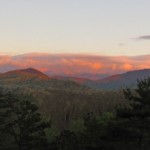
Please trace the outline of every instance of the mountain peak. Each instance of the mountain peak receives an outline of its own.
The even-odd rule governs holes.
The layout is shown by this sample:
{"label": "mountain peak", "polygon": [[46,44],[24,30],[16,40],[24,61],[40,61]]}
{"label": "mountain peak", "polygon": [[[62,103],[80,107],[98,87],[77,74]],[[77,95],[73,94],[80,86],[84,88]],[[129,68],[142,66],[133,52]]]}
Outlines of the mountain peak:
{"label": "mountain peak", "polygon": [[38,70],[37,70],[33,68],[29,68],[20,70],[21,71],[32,74],[44,74]]}
{"label": "mountain peak", "polygon": [[5,73],[2,75],[3,77],[16,78],[20,77],[23,78],[32,78],[46,80],[50,79],[47,75],[41,72],[40,71],[33,68],[26,68],[28,69],[23,69],[10,71]]}

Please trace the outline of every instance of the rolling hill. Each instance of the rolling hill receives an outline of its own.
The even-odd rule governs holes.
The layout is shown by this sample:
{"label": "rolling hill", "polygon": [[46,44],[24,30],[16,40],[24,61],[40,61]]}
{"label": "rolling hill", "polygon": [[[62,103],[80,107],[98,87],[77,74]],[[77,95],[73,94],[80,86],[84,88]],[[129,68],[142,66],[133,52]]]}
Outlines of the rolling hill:
{"label": "rolling hill", "polygon": [[50,77],[39,71],[33,68],[26,68],[28,69],[15,70],[0,74],[0,87],[5,88],[11,90],[16,89],[20,90],[20,89],[24,90],[23,89],[33,90],[40,89],[44,90],[49,89],[53,89],[58,90],[56,89],[69,90],[77,90],[77,91],[85,89],[89,89],[87,86],[83,85],[80,84],[74,81],[61,79],[58,79]]}
{"label": "rolling hill", "polygon": [[84,84],[89,86],[90,87],[98,89],[102,89],[109,90],[125,88],[127,87],[132,88],[136,87],[137,81],[138,80],[145,79],[143,78],[150,77],[150,69],[143,69],[141,70],[137,70],[131,71],[121,74],[114,75],[100,80],[95,81],[91,81],[91,80],[87,82],[84,83]]}
{"label": "rolling hill", "polygon": [[121,74],[110,76],[106,78],[97,80],[93,80],[86,78],[72,77],[54,76],[50,77],[47,75],[33,68],[26,68],[28,69],[15,70],[0,74],[0,86],[19,87],[25,86],[35,88],[45,88],[74,89],[78,90],[89,87],[90,88],[104,90],[116,90],[128,87],[131,88],[135,88],[137,83],[137,80],[140,80],[146,77],[150,77],[150,69],[136,70],[131,71]]}
{"label": "rolling hill", "polygon": [[16,79],[20,78],[20,80],[26,80],[24,79],[28,80],[29,78],[38,79],[45,80],[49,80],[50,78],[50,77],[39,71],[33,68],[26,68],[28,69],[15,70],[4,73],[1,73],[0,75],[0,79]]}

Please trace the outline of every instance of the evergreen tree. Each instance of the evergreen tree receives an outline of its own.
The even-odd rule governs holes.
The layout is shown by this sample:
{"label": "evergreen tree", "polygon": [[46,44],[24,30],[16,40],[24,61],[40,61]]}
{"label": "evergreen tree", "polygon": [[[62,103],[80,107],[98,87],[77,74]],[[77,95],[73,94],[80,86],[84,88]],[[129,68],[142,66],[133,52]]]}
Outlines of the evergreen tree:
{"label": "evergreen tree", "polygon": [[[47,141],[45,133],[45,129],[50,126],[49,122],[43,122],[41,116],[38,112],[38,107],[27,99],[19,98],[9,93],[4,94],[0,93],[0,119],[1,123],[0,128],[1,146],[2,144],[3,149],[28,150],[41,150],[46,149],[47,143]],[[2,138],[3,136],[7,138]]]}
{"label": "evergreen tree", "polygon": [[61,132],[59,138],[58,136],[57,141],[58,149],[61,150],[79,150],[79,146],[78,143],[79,145],[78,141],[79,142],[76,135],[72,132],[68,130],[65,130]]}
{"label": "evergreen tree", "polygon": [[137,88],[134,90],[127,89],[125,90],[124,91],[125,98],[129,101],[130,107],[130,108],[122,110],[119,110],[117,115],[121,118],[125,118],[123,119],[126,120],[126,129],[131,132],[130,133],[129,137],[132,137],[137,140],[138,148],[139,149],[148,149],[146,148],[150,146],[146,144],[150,142],[150,140],[147,139],[150,139],[150,103],[150,78],[145,78],[144,80],[138,81]]}
{"label": "evergreen tree", "polygon": [[[109,145],[108,135],[107,131],[107,127],[112,120],[114,119],[114,116],[110,113],[106,113],[102,114],[99,118],[94,117],[94,115],[89,113],[88,113],[84,120],[85,129],[83,133],[81,133],[80,143],[81,143],[82,150],[109,150],[110,146]],[[112,147],[111,150],[113,150]]]}
{"label": "evergreen tree", "polygon": [[9,92],[4,92],[1,88],[0,93],[0,143],[1,149],[6,149],[13,148],[13,146],[15,145],[9,144],[13,142],[13,139],[8,132],[9,132],[9,131],[12,126],[12,122],[13,122],[12,118],[14,117],[13,110],[12,112],[15,103],[17,102],[17,99],[13,97],[13,95]]}

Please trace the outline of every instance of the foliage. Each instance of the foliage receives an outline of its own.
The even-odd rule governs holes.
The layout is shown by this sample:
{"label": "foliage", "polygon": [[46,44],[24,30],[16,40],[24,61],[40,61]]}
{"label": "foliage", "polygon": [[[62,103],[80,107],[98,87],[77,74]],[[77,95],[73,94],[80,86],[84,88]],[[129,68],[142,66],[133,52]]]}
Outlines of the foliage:
{"label": "foliage", "polygon": [[3,149],[30,150],[30,149],[34,150],[42,150],[47,144],[47,140],[45,134],[45,128],[49,127],[50,123],[42,121],[41,115],[38,112],[38,107],[34,104],[29,101],[29,100],[16,97],[10,93],[4,93],[6,94],[1,93],[0,96],[0,118],[1,122],[0,129],[0,138],[1,136],[0,142],[3,148]]}
{"label": "foliage", "polygon": [[137,142],[139,150],[140,149],[147,149],[147,146],[150,146],[145,143],[146,142],[148,137],[150,134],[150,78],[146,78],[140,81],[138,80],[137,88],[133,91],[129,90],[131,89],[126,89],[124,92],[126,99],[129,100],[129,103],[131,107],[129,109],[118,111],[118,116],[127,120],[128,118],[128,128],[130,128],[132,132],[130,134],[135,133],[136,135]]}
{"label": "foliage", "polygon": [[[14,91],[15,95],[9,92],[3,92],[0,90],[0,145],[2,150],[8,149],[23,150],[51,150],[113,150],[150,150],[150,78],[148,78],[138,82],[136,89],[124,89],[124,97],[122,91],[116,92],[112,91],[107,92],[101,91],[95,91],[87,89],[82,91],[77,90],[59,89],[35,89],[24,87]],[[52,119],[52,128],[50,128],[50,123],[41,118]],[[32,95],[33,99],[30,98],[26,95]],[[32,102],[36,102],[40,109],[36,105]],[[42,116],[38,113],[41,112]]]}

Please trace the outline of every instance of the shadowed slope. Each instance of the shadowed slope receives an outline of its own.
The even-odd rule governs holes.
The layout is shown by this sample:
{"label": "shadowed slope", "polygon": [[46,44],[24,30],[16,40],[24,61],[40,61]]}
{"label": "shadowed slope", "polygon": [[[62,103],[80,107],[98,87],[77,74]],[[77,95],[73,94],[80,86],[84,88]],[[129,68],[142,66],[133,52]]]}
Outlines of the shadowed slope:
{"label": "shadowed slope", "polygon": [[113,89],[117,89],[129,87],[132,88],[136,87],[137,81],[138,80],[145,79],[143,78],[150,77],[150,69],[144,69],[142,70],[137,70],[131,71],[121,74],[114,75],[103,79],[102,80],[92,81],[86,83],[84,83],[90,87],[101,89],[111,89],[109,90]]}

